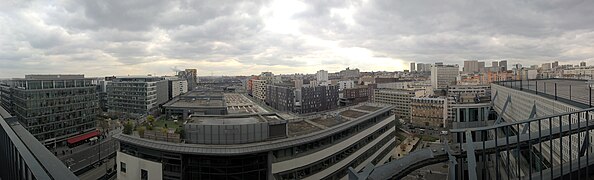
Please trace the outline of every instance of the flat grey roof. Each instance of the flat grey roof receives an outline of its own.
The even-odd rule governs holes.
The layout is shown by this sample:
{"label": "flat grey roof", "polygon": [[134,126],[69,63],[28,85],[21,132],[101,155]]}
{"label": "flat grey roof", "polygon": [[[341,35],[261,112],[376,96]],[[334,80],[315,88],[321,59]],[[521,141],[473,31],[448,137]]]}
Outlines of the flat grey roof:
{"label": "flat grey roof", "polygon": [[167,107],[172,107],[187,108],[191,108],[212,107],[226,107],[223,100],[217,99],[185,99],[176,98],[162,106]]}
{"label": "flat grey roof", "polygon": [[190,144],[156,141],[122,134],[114,135],[114,138],[124,142],[129,143],[148,148],[164,151],[187,154],[216,155],[237,155],[248,154],[273,150],[314,141],[342,131],[371,117],[383,113],[391,111],[394,106],[382,105],[377,105],[382,107],[380,110],[372,112],[330,128],[317,131],[298,136],[297,136],[270,141],[244,144],[222,145]]}
{"label": "flat grey roof", "polygon": [[209,125],[222,124],[248,124],[266,122],[280,121],[284,121],[284,119],[278,115],[273,113],[268,113],[266,114],[246,114],[224,115],[192,115],[187,123],[205,124]]}

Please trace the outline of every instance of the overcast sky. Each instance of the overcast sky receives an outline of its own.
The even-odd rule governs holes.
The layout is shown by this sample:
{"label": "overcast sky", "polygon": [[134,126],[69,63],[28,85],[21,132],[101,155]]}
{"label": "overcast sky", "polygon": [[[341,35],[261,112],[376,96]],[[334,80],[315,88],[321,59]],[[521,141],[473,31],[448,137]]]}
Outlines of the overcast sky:
{"label": "overcast sky", "polygon": [[139,74],[151,74],[164,75],[173,74],[173,69],[196,68],[199,75],[244,75],[257,74],[262,71],[271,71],[275,73],[313,73],[321,68],[334,72],[349,67],[369,71],[391,71],[407,69],[410,62],[428,62],[461,63],[465,60],[494,60],[507,59],[509,64],[520,63],[527,65],[557,60],[562,64],[586,61],[591,64],[594,53],[594,1],[588,0],[527,1],[513,0],[490,1],[424,0],[364,0],[360,1],[328,0],[295,1],[289,0],[258,1],[216,0],[187,1],[165,0],[123,0],[101,1],[97,0],[49,1],[0,0],[0,78],[11,77],[21,77],[25,74],[60,73],[83,73],[88,76]]}

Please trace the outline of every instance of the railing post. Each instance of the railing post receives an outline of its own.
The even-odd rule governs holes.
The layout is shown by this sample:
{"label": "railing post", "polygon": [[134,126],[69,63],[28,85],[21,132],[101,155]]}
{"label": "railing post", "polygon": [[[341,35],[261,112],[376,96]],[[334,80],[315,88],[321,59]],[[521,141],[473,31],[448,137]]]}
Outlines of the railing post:
{"label": "railing post", "polygon": [[533,82],[537,84],[533,86],[536,86],[536,91],[535,89],[537,95],[538,93],[538,80],[536,80]]}
{"label": "railing post", "polygon": [[554,88],[555,100],[557,100],[557,83],[554,83]]}
{"label": "railing post", "polygon": [[592,108],[592,89],[590,85],[589,86],[589,107]]}
{"label": "railing post", "polygon": [[571,101],[572,97],[572,87],[573,86],[569,85],[569,98]]}

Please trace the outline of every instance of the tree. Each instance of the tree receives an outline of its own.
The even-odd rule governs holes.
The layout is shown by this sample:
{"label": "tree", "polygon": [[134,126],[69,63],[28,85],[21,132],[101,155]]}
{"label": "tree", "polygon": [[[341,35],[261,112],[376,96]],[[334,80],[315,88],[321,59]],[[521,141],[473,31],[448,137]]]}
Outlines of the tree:
{"label": "tree", "polygon": [[176,129],[175,133],[180,135],[180,138],[183,139],[184,139],[185,135],[185,132],[183,127],[180,127],[176,128]]}
{"label": "tree", "polygon": [[127,121],[124,126],[123,133],[128,135],[132,134],[133,130],[133,126],[131,122],[129,121]]}
{"label": "tree", "polygon": [[152,126],[155,121],[155,117],[152,115],[148,115],[147,118],[147,120]]}
{"label": "tree", "polygon": [[140,137],[144,137],[144,135],[146,128],[143,126],[137,128],[137,132],[138,132]]}

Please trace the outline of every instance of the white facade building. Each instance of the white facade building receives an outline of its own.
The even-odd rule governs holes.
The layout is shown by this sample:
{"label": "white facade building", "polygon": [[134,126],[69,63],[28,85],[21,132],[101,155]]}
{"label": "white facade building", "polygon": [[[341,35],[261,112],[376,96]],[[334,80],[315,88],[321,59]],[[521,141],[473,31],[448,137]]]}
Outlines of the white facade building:
{"label": "white facade building", "polygon": [[350,80],[343,80],[345,81],[340,81],[338,82],[339,90],[349,89],[354,87],[354,81]]}
{"label": "white facade building", "polygon": [[172,92],[171,96],[172,96],[171,98],[178,96],[187,92],[188,92],[188,85],[187,81],[183,80],[172,80],[171,83],[171,92]]}
{"label": "white facade building", "polygon": [[324,86],[329,84],[328,77],[328,71],[322,70],[318,70],[320,71],[317,71],[316,75],[316,79],[319,84],[320,85],[324,85]]}

